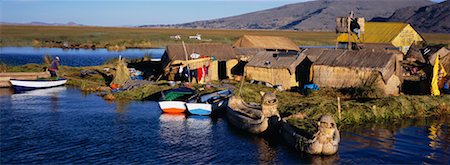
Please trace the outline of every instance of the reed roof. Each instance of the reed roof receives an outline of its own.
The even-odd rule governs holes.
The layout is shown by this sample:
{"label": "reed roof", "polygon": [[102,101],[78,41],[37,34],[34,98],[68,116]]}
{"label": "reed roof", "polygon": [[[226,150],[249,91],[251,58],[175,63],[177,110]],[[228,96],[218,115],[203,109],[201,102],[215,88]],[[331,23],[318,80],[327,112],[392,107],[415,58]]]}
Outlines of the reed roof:
{"label": "reed roof", "polygon": [[323,50],[321,55],[319,57],[312,65],[320,65],[334,67],[344,67],[361,69],[370,70],[378,70],[382,75],[385,82],[395,73],[396,57],[395,53],[386,51],[359,50],[336,50],[331,49],[327,50]]}
{"label": "reed roof", "polygon": [[283,69],[287,69],[291,72],[289,73],[294,73],[296,68],[301,62],[305,57],[299,53],[287,52],[286,52],[264,51],[266,52],[260,52],[250,59],[246,66],[260,67],[265,68]]}
{"label": "reed roof", "polygon": [[[185,44],[186,48],[187,55],[189,60],[191,60],[190,55],[194,53],[196,53],[202,56],[210,57],[214,56],[217,60],[221,61],[226,60],[235,59],[237,58],[231,46],[230,45],[222,44]],[[182,44],[175,44],[171,45],[166,46],[166,53],[168,57],[168,59],[172,61],[177,60],[186,60],[186,57],[184,49]]]}
{"label": "reed roof", "polygon": [[280,36],[260,36],[248,35],[244,35],[236,41],[233,45],[234,48],[260,48],[264,49],[281,50],[289,50],[300,51],[299,47],[291,40],[289,38]]}

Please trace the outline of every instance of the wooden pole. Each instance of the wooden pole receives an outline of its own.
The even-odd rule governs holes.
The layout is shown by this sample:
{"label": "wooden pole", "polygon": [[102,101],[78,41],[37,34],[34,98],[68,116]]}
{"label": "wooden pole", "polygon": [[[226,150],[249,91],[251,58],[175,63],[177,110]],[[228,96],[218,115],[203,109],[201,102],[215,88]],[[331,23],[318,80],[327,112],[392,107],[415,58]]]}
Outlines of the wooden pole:
{"label": "wooden pole", "polygon": [[338,107],[337,111],[338,109],[338,117],[340,121],[341,119],[341,108],[340,97],[337,97]]}
{"label": "wooden pole", "polygon": [[245,68],[244,66],[243,78],[242,76],[240,87],[239,86],[239,91],[238,96],[241,97],[241,93],[245,79],[245,74],[246,76],[245,72]]}
{"label": "wooden pole", "polygon": [[350,16],[347,17],[347,26],[348,40],[348,46],[347,44],[348,50],[351,50],[351,31],[350,27],[351,23],[350,25],[351,21],[351,17],[350,19],[351,15],[352,11],[350,14]]}
{"label": "wooden pole", "polygon": [[191,77],[190,68],[188,62],[189,61],[186,47],[184,41],[182,41],[182,43],[185,55],[186,60],[186,64],[188,71],[187,70],[188,74],[188,80],[190,84],[191,82]]}

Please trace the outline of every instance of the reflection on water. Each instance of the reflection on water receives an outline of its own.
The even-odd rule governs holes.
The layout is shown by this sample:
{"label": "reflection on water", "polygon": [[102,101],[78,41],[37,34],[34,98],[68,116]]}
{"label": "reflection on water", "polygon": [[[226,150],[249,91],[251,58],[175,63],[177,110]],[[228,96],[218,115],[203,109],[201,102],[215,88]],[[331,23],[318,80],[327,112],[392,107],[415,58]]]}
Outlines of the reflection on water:
{"label": "reflection on water", "polygon": [[341,131],[341,141],[338,154],[331,156],[313,156],[295,151],[276,136],[276,132],[267,136],[253,136],[233,128],[222,118],[212,118],[205,116],[193,116],[162,114],[157,102],[115,102],[109,103],[94,94],[83,95],[78,89],[64,87],[33,91],[17,94],[0,94],[0,164],[98,164],[102,163],[125,164],[135,163],[140,164],[322,164],[393,164],[397,163],[418,164],[447,164],[450,160],[450,136],[448,116],[436,119],[414,120],[400,120],[396,122],[377,124],[366,124],[355,126],[342,126]]}
{"label": "reflection on water", "polygon": [[29,63],[42,63],[44,55],[60,56],[62,65],[73,66],[84,66],[101,65],[106,61],[113,58],[118,58],[120,54],[120,56],[127,58],[140,58],[145,56],[149,56],[155,60],[159,60],[164,53],[165,49],[128,49],[120,52],[110,51],[106,49],[72,49],[50,48],[19,47],[0,47],[0,61],[6,64],[11,65],[23,65]]}
{"label": "reflection on water", "polygon": [[[369,157],[377,158],[374,163],[414,163],[421,162],[435,164],[449,163],[450,159],[450,149],[449,145],[450,139],[450,134],[448,116],[443,116],[438,118],[415,120],[402,120],[393,123],[379,124],[366,124],[365,126],[344,128],[343,141],[339,155],[343,155],[346,159],[351,158],[351,163],[361,163]],[[401,158],[406,159],[400,162]]]}

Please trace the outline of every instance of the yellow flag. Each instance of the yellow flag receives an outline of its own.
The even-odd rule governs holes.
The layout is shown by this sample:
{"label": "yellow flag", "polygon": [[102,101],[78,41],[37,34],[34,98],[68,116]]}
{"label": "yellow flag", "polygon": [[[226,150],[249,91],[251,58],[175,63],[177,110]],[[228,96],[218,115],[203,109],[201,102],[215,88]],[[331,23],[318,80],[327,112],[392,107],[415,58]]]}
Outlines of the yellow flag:
{"label": "yellow flag", "polygon": [[[435,61],[433,69],[433,75],[431,85],[431,93],[433,96],[437,96],[440,95],[439,86],[438,87],[439,79],[439,72],[442,66],[440,65],[439,60],[439,55],[437,55],[435,59]],[[444,73],[442,74],[446,74],[444,69],[443,71]]]}

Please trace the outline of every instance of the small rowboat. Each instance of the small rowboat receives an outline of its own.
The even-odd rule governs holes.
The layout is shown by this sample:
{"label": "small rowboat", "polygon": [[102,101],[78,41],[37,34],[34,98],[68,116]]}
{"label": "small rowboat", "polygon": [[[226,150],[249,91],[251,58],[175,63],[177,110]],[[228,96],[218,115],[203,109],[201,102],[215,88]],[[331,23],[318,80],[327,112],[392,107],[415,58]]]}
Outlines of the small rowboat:
{"label": "small rowboat", "polygon": [[203,103],[186,103],[186,106],[189,113],[195,115],[204,115],[202,116],[210,115],[212,112],[212,106],[211,104]]}
{"label": "small rowboat", "polygon": [[186,103],[182,101],[161,101],[160,100],[159,105],[161,109],[164,113],[173,113],[171,114],[184,113],[186,110]]}
{"label": "small rowboat", "polygon": [[46,79],[40,80],[41,79],[33,80],[23,80],[11,79],[10,82],[15,90],[16,91],[24,91],[38,89],[49,88],[64,85],[67,81],[68,80],[64,78],[60,78],[56,80],[50,80]]}
{"label": "small rowboat", "polygon": [[190,100],[189,99],[187,104],[186,102],[187,110],[191,113],[189,114],[198,115],[217,115],[219,114],[221,110],[225,109],[229,96],[230,98],[233,94],[232,90],[227,89],[225,90],[217,91],[212,93],[204,94],[196,98]]}

